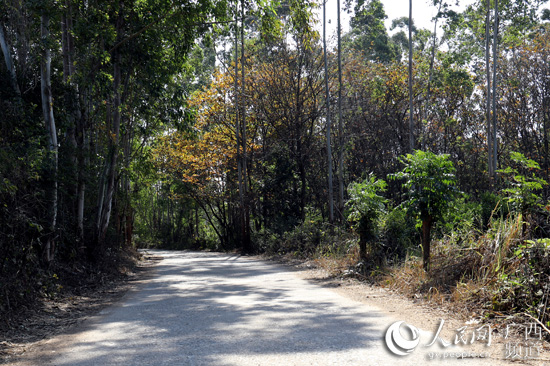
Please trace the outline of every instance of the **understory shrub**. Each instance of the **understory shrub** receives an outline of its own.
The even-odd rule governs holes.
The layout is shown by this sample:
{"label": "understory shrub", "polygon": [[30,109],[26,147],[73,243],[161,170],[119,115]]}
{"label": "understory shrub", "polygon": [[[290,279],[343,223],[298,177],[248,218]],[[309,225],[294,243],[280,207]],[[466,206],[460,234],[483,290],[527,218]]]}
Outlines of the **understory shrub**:
{"label": "understory shrub", "polygon": [[348,187],[348,193],[350,197],[346,204],[348,213],[347,218],[353,229],[359,236],[359,255],[361,261],[366,261],[377,262],[384,258],[384,247],[379,239],[380,229],[380,219],[386,211],[386,207],[387,199],[380,194],[386,191],[387,184],[384,180],[376,178],[375,174],[369,174],[365,180],[351,183]]}
{"label": "understory shrub", "polygon": [[434,235],[435,239],[442,239],[446,237],[450,238],[455,243],[460,246],[467,244],[473,235],[478,235],[481,231],[483,227],[482,211],[482,207],[481,203],[470,200],[469,195],[463,194],[458,198],[448,203],[448,209],[445,210],[440,220],[435,224]]}
{"label": "understory shrub", "polygon": [[341,245],[347,245],[342,241],[342,237],[346,232],[345,228],[338,227],[326,222],[321,217],[309,211],[306,220],[301,224],[296,226],[291,230],[280,234],[267,229],[263,229],[253,234],[252,240],[257,244],[260,251],[269,254],[287,255],[288,254],[303,258],[316,256],[319,253],[331,253],[342,252]]}
{"label": "understory shrub", "polygon": [[419,245],[421,239],[420,232],[417,227],[415,218],[408,214],[406,209],[399,206],[392,209],[388,210],[382,221],[381,228],[380,241],[383,248],[383,254],[387,259],[394,260],[400,260],[404,259],[408,252],[420,253],[421,249]]}

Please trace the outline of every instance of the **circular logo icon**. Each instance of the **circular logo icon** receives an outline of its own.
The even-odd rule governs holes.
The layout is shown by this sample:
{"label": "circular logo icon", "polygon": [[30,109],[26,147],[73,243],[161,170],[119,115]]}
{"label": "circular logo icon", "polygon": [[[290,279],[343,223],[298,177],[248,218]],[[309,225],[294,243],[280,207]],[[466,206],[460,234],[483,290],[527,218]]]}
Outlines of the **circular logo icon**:
{"label": "circular logo icon", "polygon": [[[387,329],[385,337],[385,341],[387,346],[390,351],[396,355],[401,356],[405,356],[410,354],[418,345],[420,341],[419,330],[415,327],[411,325],[404,323],[404,321],[399,321],[394,323]],[[407,328],[411,335],[410,339],[404,338],[401,333],[402,324],[403,324],[403,328]]]}

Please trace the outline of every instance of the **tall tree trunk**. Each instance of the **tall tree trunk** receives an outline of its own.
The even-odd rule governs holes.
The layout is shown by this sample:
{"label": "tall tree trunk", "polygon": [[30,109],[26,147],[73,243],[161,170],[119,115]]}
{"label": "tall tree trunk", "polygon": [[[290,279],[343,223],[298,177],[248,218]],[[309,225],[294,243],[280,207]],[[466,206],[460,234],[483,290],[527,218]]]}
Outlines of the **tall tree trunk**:
{"label": "tall tree trunk", "polygon": [[328,172],[328,194],[329,216],[329,222],[334,223],[334,213],[333,190],[332,160],[331,143],[331,131],[330,108],[330,98],[328,80],[327,50],[326,41],[326,1],[323,1],[323,36],[324,58],[325,87],[326,99],[326,142],[327,150]]}
{"label": "tall tree trunk", "polygon": [[423,266],[424,270],[428,271],[430,266],[430,257],[431,235],[431,230],[433,223],[433,219],[430,215],[422,220],[422,242],[423,262]]}
{"label": "tall tree trunk", "polygon": [[[104,174],[105,178],[103,192],[100,202],[96,229],[97,231],[97,249],[100,250],[105,243],[106,235],[110,220],[113,198],[115,190],[115,182],[116,178],[119,149],[121,114],[121,56],[117,48],[113,52],[113,88],[114,93],[112,113],[112,125],[109,134],[109,151],[106,162]],[[123,14],[119,14],[117,21],[117,40],[122,39]]]}
{"label": "tall tree trunk", "polygon": [[[543,148],[544,154],[543,167],[543,171],[546,172],[546,180],[549,181],[550,177],[550,165],[549,132],[550,108],[550,101],[548,97],[544,95],[542,103],[542,110],[543,132],[542,130],[543,138]],[[544,91],[546,95],[548,92],[548,82],[546,81]],[[546,60],[545,63],[548,71],[549,66],[549,62]]]}
{"label": "tall tree trunk", "polygon": [[344,203],[344,172],[343,174],[344,166],[343,162],[344,160],[344,138],[342,112],[342,74],[341,51],[341,17],[340,0],[337,0],[337,29],[338,75],[338,134],[339,140],[338,163],[339,200],[338,204],[339,218],[343,221]]}
{"label": "tall tree trunk", "polygon": [[495,175],[497,168],[497,101],[496,95],[497,91],[497,78],[498,48],[498,23],[499,19],[498,12],[498,0],[493,0],[495,1],[494,8],[493,49],[493,85],[492,104],[493,116],[492,114],[493,122],[493,135],[492,139],[493,147],[493,170],[493,175]]}
{"label": "tall tree trunk", "polygon": [[435,57],[436,50],[437,34],[437,26],[440,12],[442,6],[443,0],[441,0],[439,3],[437,16],[435,18],[434,25],[434,29],[432,37],[432,46],[430,58],[429,70],[427,88],[425,105],[422,108],[422,114],[420,119],[421,127],[419,132],[421,149],[425,150],[426,135],[425,137],[424,129],[422,125],[426,117],[428,108],[429,109],[431,97],[431,87],[433,79],[433,73]]}
{"label": "tall tree trunk", "polygon": [[57,216],[58,198],[58,179],[57,175],[58,167],[58,148],[57,133],[53,109],[53,100],[51,88],[51,51],[47,45],[50,37],[49,24],[49,17],[44,11],[41,16],[41,37],[46,45],[42,52],[41,69],[41,88],[42,110],[46,128],[48,140],[48,173],[49,177],[47,190],[48,206],[48,227],[43,248],[43,254],[45,262],[49,264],[54,259],[55,247],[55,236]]}
{"label": "tall tree trunk", "polygon": [[70,2],[67,0],[65,3],[65,10],[62,16],[61,26],[62,30],[62,40],[63,62],[63,82],[67,84],[72,73],[71,72],[72,67],[71,66],[73,59],[71,43],[72,38],[70,24],[70,20],[72,15],[71,12]]}
{"label": "tall tree trunk", "polygon": [[86,182],[86,172],[89,161],[89,154],[90,144],[89,133],[86,127],[89,113],[87,100],[88,98],[88,92],[85,90],[82,97],[84,107],[84,112],[77,121],[77,134],[78,156],[78,176],[77,199],[77,237],[80,243],[80,249],[84,249],[84,218],[85,204]]}
{"label": "tall tree trunk", "polygon": [[20,89],[17,80],[17,76],[15,66],[14,66],[10,48],[5,35],[4,28],[3,24],[0,24],[0,47],[2,50],[6,67],[10,78],[10,82],[14,91],[19,98],[21,95]]}
{"label": "tall tree trunk", "polygon": [[244,0],[241,0],[241,82],[241,107],[242,151],[242,175],[244,195],[244,204],[243,211],[244,217],[243,224],[243,248],[245,253],[252,253],[253,251],[250,233],[250,224],[249,191],[247,180],[248,167],[247,156],[247,138],[245,97],[246,99],[245,70],[245,38],[244,34],[245,20],[245,4]]}
{"label": "tall tree trunk", "polygon": [[409,147],[411,152],[413,152],[415,148],[414,130],[413,111],[413,94],[412,71],[413,53],[412,30],[412,0],[409,0],[409,25],[408,29],[409,37],[409,50],[408,73],[408,80],[409,102]]}
{"label": "tall tree trunk", "polygon": [[[238,52],[239,48],[238,35],[238,2],[236,2],[235,9],[235,42],[234,46],[235,52],[235,65],[234,88],[235,117],[236,152],[237,162],[238,185],[240,205],[241,214],[242,212],[244,205],[243,179],[242,176],[242,160],[240,150],[241,145],[240,138],[241,131],[240,128],[240,109],[239,86],[239,61]],[[242,227],[243,223],[241,221],[240,226]],[[242,213],[240,217],[242,220]]]}
{"label": "tall tree trunk", "polygon": [[65,138],[66,143],[70,149],[70,164],[69,171],[73,172],[73,181],[70,189],[73,200],[74,217],[76,218],[77,249],[81,247],[84,237],[83,227],[84,201],[84,188],[81,184],[82,170],[81,158],[84,140],[80,138],[83,131],[81,131],[82,119],[77,88],[72,78],[75,71],[74,60],[74,37],[72,36],[73,24],[72,5],[70,0],[65,0],[65,7],[61,22],[62,36],[63,66],[63,81],[66,87],[64,95],[65,107],[67,112],[68,126]]}
{"label": "tall tree trunk", "polygon": [[486,63],[486,77],[487,81],[486,92],[486,128],[487,140],[488,162],[488,170],[489,176],[492,180],[494,176],[492,153],[493,153],[492,146],[491,121],[491,84],[490,61],[490,11],[491,9],[490,4],[490,0],[487,0],[486,25],[485,55]]}
{"label": "tall tree trunk", "polygon": [[[245,172],[244,157],[244,150],[242,153],[240,148],[245,148],[245,144],[242,125],[245,123],[243,116],[244,106],[244,90],[241,85],[239,90],[239,35],[238,20],[239,16],[238,1],[235,4],[235,12],[236,16],[235,25],[235,77],[234,81],[235,113],[235,130],[236,138],[237,160],[238,189],[239,191],[239,220],[238,224],[240,231],[240,238],[243,242],[243,251],[248,251],[246,240],[246,201],[245,189],[246,179],[244,176]],[[240,82],[244,82],[244,66],[242,70],[243,76]],[[241,28],[244,28],[244,17],[241,21]],[[244,39],[241,40],[241,48],[244,48]],[[245,35],[242,29],[241,38]],[[241,64],[245,59],[241,58]],[[242,54],[244,55],[244,49]]]}
{"label": "tall tree trunk", "polygon": [[[131,247],[133,227],[133,212],[134,210],[132,206],[131,197],[132,182],[129,174],[124,174],[122,181],[121,187],[123,191],[123,199],[121,203],[121,213],[120,211],[122,225],[121,230],[121,237],[123,238],[123,242],[127,247]],[[126,172],[130,171],[131,158],[132,154],[133,126],[133,119],[129,119],[127,122],[127,127],[124,135],[123,136],[123,151],[124,171]]]}

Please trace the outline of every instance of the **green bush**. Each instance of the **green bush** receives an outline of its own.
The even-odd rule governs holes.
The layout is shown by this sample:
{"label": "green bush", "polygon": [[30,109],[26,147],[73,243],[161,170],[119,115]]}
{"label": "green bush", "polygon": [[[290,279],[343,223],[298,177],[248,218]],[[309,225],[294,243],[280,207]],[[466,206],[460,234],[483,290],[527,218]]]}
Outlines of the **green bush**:
{"label": "green bush", "polygon": [[463,235],[468,237],[474,232],[479,232],[483,227],[482,204],[478,202],[470,200],[469,196],[465,194],[454,200],[448,203],[448,208],[443,214],[435,226],[435,233],[437,238],[450,237],[458,237],[459,241]]}
{"label": "green bush", "polygon": [[417,250],[420,239],[420,234],[415,225],[415,218],[408,214],[406,210],[399,206],[388,211],[384,217],[381,230],[380,240],[383,246],[384,254],[387,258],[401,259],[405,257],[408,251]]}
{"label": "green bush", "polygon": [[508,167],[502,170],[498,170],[498,172],[508,177],[507,186],[502,192],[507,201],[513,209],[524,214],[542,206],[541,196],[536,193],[542,191],[543,186],[548,184],[544,179],[537,177],[533,171],[541,170],[539,164],[533,160],[526,158],[523,154],[516,152],[511,152],[511,158],[517,167]]}
{"label": "green bush", "polygon": [[409,154],[400,157],[400,161],[404,166],[402,170],[394,174],[389,175],[389,179],[398,179],[403,181],[402,186],[405,190],[406,201],[404,203],[412,214],[417,215],[422,221],[422,236],[423,268],[428,271],[430,260],[430,254],[431,232],[433,224],[440,220],[447,210],[449,205],[455,198],[458,192],[456,185],[455,169],[447,153],[437,155],[429,151],[416,150],[413,154]]}
{"label": "green bush", "polygon": [[300,257],[309,257],[315,254],[322,243],[332,242],[331,225],[323,221],[322,217],[311,210],[308,210],[307,217],[303,223],[294,227],[293,229],[280,234],[265,228],[253,234],[252,240],[257,243],[261,252],[283,255],[291,254]]}
{"label": "green bush", "polygon": [[364,261],[367,259],[367,244],[371,246],[371,257],[377,258],[381,249],[377,240],[379,233],[379,218],[385,211],[385,207],[387,199],[378,194],[385,191],[387,185],[385,181],[377,179],[376,176],[371,173],[364,181],[351,183],[348,188],[349,200],[345,203],[348,209],[348,213],[347,217],[352,227],[359,235],[360,259]]}

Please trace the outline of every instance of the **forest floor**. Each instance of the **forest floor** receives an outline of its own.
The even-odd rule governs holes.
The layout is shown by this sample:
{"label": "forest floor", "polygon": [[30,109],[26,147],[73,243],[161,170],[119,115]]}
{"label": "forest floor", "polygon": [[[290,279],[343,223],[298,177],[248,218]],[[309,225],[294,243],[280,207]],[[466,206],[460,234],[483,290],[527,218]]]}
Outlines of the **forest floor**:
{"label": "forest floor", "polygon": [[[91,288],[77,296],[65,296],[52,300],[45,300],[41,308],[29,309],[19,320],[19,325],[3,335],[0,344],[0,363],[21,366],[32,366],[42,363],[35,363],[56,349],[50,340],[60,335],[67,337],[85,321],[105,308],[118,302],[128,292],[153,275],[153,269],[159,258],[147,253],[139,263],[117,278],[111,278],[100,286]],[[482,326],[476,322],[475,314],[457,313],[444,306],[438,307],[416,298],[409,298],[392,291],[356,279],[333,275],[313,261],[295,260],[290,258],[258,257],[264,260],[276,262],[291,270],[299,277],[321,287],[330,289],[347,298],[379,309],[393,317],[435,332],[440,325],[444,325],[440,334],[443,339],[452,340],[457,334],[457,330],[465,326],[471,328]],[[503,328],[497,324],[493,324],[493,343],[490,349],[498,351],[497,359],[503,362],[513,361],[520,364],[544,366],[550,364],[550,351],[547,343],[543,342],[541,353],[530,359],[519,354],[512,358],[511,349],[522,343],[521,334],[517,333],[505,338]],[[479,342],[472,345],[476,352],[483,353],[486,347]]]}
{"label": "forest floor", "polygon": [[4,319],[0,327],[0,364],[9,364],[16,361],[24,354],[45,351],[39,346],[45,341],[76,327],[87,319],[103,309],[116,303],[138,282],[150,274],[150,270],[159,259],[152,256],[138,256],[135,252],[122,253],[119,259],[118,269],[107,272],[103,271],[87,272],[86,278],[78,280],[74,278],[64,281],[64,289],[57,295],[49,298],[45,297],[10,315],[9,319]]}

